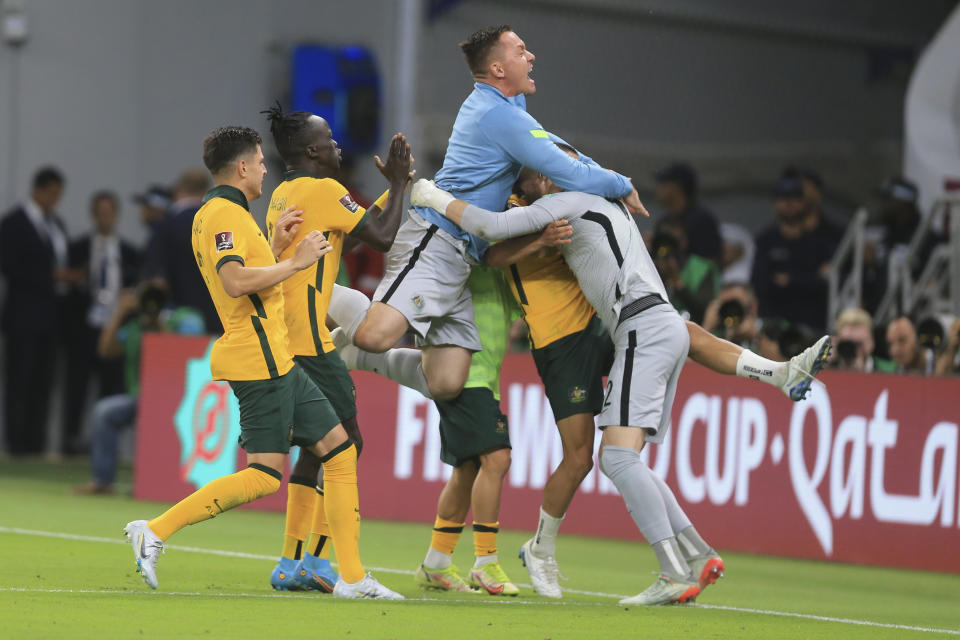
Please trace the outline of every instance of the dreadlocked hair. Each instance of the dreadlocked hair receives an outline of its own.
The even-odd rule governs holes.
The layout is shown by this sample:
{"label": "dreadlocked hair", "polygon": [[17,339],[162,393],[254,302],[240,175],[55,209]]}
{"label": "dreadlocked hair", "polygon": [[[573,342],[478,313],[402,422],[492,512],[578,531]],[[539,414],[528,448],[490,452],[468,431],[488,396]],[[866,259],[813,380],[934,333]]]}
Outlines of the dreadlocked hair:
{"label": "dreadlocked hair", "polygon": [[275,105],[260,112],[266,115],[275,144],[283,160],[288,164],[298,156],[308,144],[305,135],[307,123],[312,114],[305,111],[284,112],[278,100]]}

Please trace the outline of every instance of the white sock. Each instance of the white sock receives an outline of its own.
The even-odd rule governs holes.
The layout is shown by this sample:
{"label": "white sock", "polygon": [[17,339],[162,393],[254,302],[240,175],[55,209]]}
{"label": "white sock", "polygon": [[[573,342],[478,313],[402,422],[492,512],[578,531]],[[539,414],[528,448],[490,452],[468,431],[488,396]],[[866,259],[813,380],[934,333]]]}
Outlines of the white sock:
{"label": "white sock", "polygon": [[476,556],[475,567],[481,567],[487,564],[492,563],[498,562],[498,557],[497,553],[492,555],[482,556]]}
{"label": "white sock", "polygon": [[342,328],[350,343],[353,343],[355,334],[371,305],[371,301],[361,292],[335,284],[327,314]]}
{"label": "white sock", "polygon": [[452,563],[452,556],[448,554],[439,551],[430,546],[428,550],[427,554],[423,563],[425,567],[433,569],[447,569]]}
{"label": "white sock", "polygon": [[356,368],[376,373],[407,387],[418,391],[427,398],[432,398],[422,369],[422,353],[419,349],[403,348],[393,348],[383,353],[373,353],[357,349],[356,360]]}
{"label": "white sock", "polygon": [[533,553],[542,557],[555,556],[555,545],[556,539],[563,517],[554,517],[545,512],[541,506],[538,526],[537,531],[531,546]]}
{"label": "white sock", "polygon": [[762,381],[777,387],[781,387],[786,383],[787,375],[787,362],[778,362],[764,358],[745,348],[738,358],[736,369],[737,376]]}

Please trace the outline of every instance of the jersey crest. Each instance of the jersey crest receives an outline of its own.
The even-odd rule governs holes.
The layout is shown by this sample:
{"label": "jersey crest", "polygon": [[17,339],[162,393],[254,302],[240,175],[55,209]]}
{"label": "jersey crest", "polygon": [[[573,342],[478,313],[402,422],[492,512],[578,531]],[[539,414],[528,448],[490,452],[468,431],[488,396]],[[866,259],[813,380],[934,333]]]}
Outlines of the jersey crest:
{"label": "jersey crest", "polygon": [[234,248],[233,233],[232,231],[227,231],[225,232],[220,232],[215,234],[215,243],[217,252],[220,252]]}
{"label": "jersey crest", "polygon": [[340,204],[347,209],[352,213],[354,213],[358,210],[359,206],[352,198],[349,193],[343,195],[339,200]]}

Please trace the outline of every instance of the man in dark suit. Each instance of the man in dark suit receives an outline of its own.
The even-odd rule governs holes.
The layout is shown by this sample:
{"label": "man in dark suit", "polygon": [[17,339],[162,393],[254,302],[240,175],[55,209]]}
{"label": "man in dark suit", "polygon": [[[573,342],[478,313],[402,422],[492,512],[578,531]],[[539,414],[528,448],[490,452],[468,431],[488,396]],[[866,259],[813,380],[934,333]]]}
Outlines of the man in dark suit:
{"label": "man in dark suit", "polygon": [[52,166],[38,170],[34,177],[30,197],[7,213],[0,222],[0,270],[7,282],[7,293],[0,326],[6,339],[5,396],[5,431],[8,451],[13,455],[38,454],[44,451],[50,395],[61,328],[58,322],[68,284],[77,280],[76,274],[68,268],[68,243],[62,222],[54,211],[63,193],[65,182],[62,174]]}
{"label": "man in dark suit", "polygon": [[223,333],[222,325],[202,277],[196,266],[191,237],[194,216],[202,204],[202,198],[210,187],[210,179],[206,169],[186,169],[180,176],[174,188],[174,201],[160,225],[157,234],[157,247],[161,269],[159,274],[167,285],[172,305],[176,307],[191,307],[203,315],[205,332],[215,336]]}
{"label": "man in dark suit", "polygon": [[123,393],[123,371],[121,358],[103,359],[97,357],[96,348],[100,333],[111,317],[121,290],[136,285],[140,261],[139,251],[115,233],[119,214],[119,199],[115,193],[104,190],[92,194],[90,208],[94,226],[93,231],[70,243],[70,266],[84,275],[79,283],[72,288],[66,318],[67,373],[64,398],[65,404],[62,447],[65,454],[80,453],[84,448],[81,442],[81,429],[86,412],[89,384],[94,377],[99,380],[98,397]]}

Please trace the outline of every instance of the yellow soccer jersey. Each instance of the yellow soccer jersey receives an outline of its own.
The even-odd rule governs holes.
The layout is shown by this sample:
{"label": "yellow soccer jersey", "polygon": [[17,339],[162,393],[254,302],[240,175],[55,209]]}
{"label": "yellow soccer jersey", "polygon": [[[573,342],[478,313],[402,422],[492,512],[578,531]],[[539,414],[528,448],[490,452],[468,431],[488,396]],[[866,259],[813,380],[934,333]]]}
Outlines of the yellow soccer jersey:
{"label": "yellow soccer jersey", "polygon": [[[562,257],[557,252],[545,257],[530,256],[505,268],[506,279],[513,295],[524,314],[524,318],[529,328],[531,348],[541,348],[559,339],[585,329],[595,311],[584,295],[574,275]],[[516,196],[511,196],[510,205],[523,206]]]}
{"label": "yellow soccer jersey", "polygon": [[241,191],[233,187],[222,185],[213,188],[203,197],[204,204],[195,214],[192,233],[192,246],[197,263],[225,330],[224,334],[214,343],[211,353],[211,371],[213,379],[239,381],[275,378],[287,373],[294,364],[287,344],[288,338],[283,316],[284,306],[282,287],[278,284],[250,295],[233,298],[226,293],[217,271],[228,261],[237,261],[248,267],[265,267],[277,263],[272,250],[248,210],[246,198]]}
{"label": "yellow soccer jersey", "polygon": [[290,171],[284,174],[284,180],[273,193],[267,215],[268,236],[272,239],[277,218],[288,207],[295,206],[303,211],[302,216],[304,220],[289,247],[279,257],[285,259],[292,256],[298,243],[310,232],[316,230],[324,233],[333,248],[314,265],[299,272],[282,283],[285,303],[285,320],[289,334],[291,352],[295,355],[315,355],[332,351],[334,347],[325,323],[334,283],[337,278],[345,235],[358,231],[367,221],[367,212],[352,199],[345,187],[333,179],[317,179],[304,172]]}

